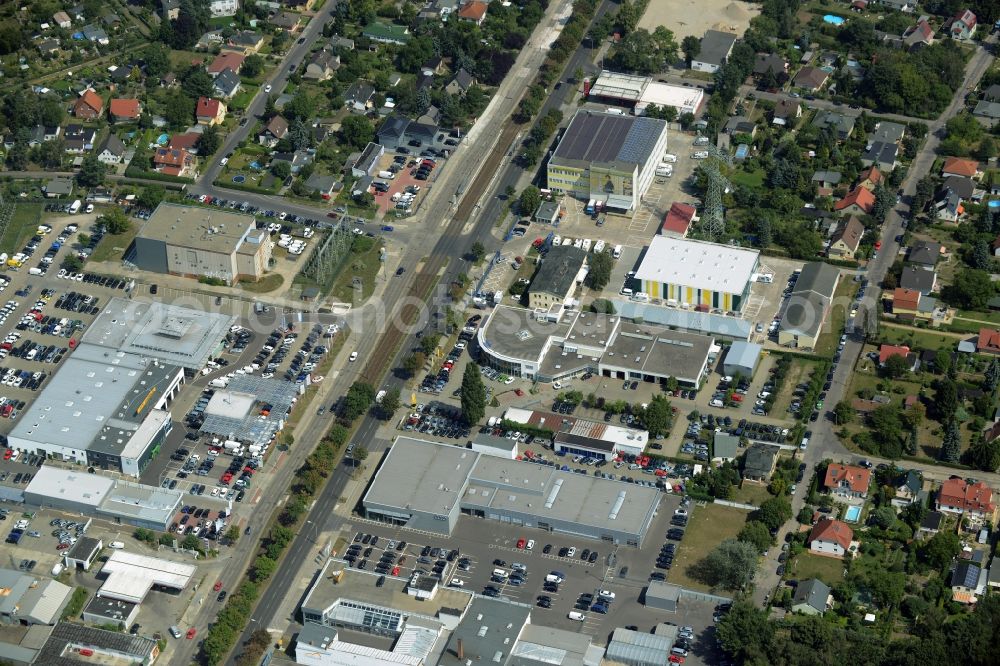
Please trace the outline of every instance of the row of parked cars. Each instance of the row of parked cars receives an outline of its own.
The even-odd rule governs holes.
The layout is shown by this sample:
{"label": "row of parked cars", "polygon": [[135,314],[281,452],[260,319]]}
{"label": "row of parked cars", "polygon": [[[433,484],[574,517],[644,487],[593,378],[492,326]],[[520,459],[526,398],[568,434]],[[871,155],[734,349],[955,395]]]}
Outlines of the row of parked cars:
{"label": "row of parked cars", "polygon": [[99,297],[74,291],[70,291],[60,296],[56,301],[55,308],[81,314],[97,315],[99,311]]}

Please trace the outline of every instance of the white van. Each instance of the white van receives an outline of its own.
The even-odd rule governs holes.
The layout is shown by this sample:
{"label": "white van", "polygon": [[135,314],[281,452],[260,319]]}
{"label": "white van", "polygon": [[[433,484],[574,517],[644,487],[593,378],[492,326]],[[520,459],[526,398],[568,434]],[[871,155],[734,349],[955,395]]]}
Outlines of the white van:
{"label": "white van", "polygon": [[568,618],[572,620],[582,622],[586,620],[586,614],[576,611],[572,611],[568,613]]}
{"label": "white van", "polygon": [[614,115],[622,116],[626,115],[622,109],[610,107],[606,109],[606,113]]}
{"label": "white van", "polygon": [[617,259],[621,257],[623,246],[621,245],[616,245],[613,250],[612,255],[613,253],[613,258]]}
{"label": "white van", "polygon": [[110,548],[115,549],[123,549],[126,547],[125,546],[124,542],[118,541],[113,541],[108,544],[109,549]]}
{"label": "white van", "polygon": [[629,288],[622,288],[622,289],[620,293],[622,296],[626,296],[631,298],[633,294],[633,290]]}
{"label": "white van", "polygon": [[499,578],[506,580],[508,576],[508,574],[505,570],[501,569],[494,569],[492,575]]}
{"label": "white van", "polygon": [[650,301],[650,297],[647,293],[641,292],[637,292],[639,293],[634,293],[631,297],[631,301],[647,303]]}
{"label": "white van", "polygon": [[665,163],[675,163],[677,160],[677,156],[673,154],[668,153],[663,156],[662,161]]}
{"label": "white van", "polygon": [[692,154],[692,159],[707,159],[709,155],[708,151],[699,151]]}

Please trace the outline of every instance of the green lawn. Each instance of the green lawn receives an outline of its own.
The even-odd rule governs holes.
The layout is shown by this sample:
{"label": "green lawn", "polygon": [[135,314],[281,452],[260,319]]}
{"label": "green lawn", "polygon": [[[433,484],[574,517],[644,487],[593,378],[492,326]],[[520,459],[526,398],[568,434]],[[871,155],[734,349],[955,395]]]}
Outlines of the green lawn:
{"label": "green lawn", "polygon": [[0,251],[11,253],[19,251],[30,237],[33,236],[41,219],[43,204],[33,203],[18,203],[13,214],[10,222],[0,237]]}
{"label": "green lawn", "polygon": [[738,502],[757,506],[773,496],[767,490],[766,486],[762,484],[751,482],[744,482],[741,488],[737,488],[731,500]]}
{"label": "green lawn", "polygon": [[835,293],[834,302],[830,310],[829,318],[817,342],[815,353],[822,356],[832,357],[836,349],[844,329],[845,322],[853,298],[858,288],[858,284],[853,281],[850,276],[845,275],[841,279],[840,283]]}
{"label": "green lawn", "polygon": [[960,339],[954,336],[936,333],[930,330],[920,330],[907,327],[884,325],[880,329],[880,339],[889,344],[897,344],[906,345],[918,349],[943,349],[954,350]]}
{"label": "green lawn", "polygon": [[709,504],[695,508],[683,539],[679,546],[674,564],[668,575],[668,581],[693,590],[709,591],[711,588],[693,577],[693,569],[713,548],[726,539],[735,538],[746,522],[747,511],[715,504]]}
{"label": "green lawn", "polygon": [[812,578],[818,578],[827,584],[831,586],[843,579],[844,571],[843,561],[835,558],[816,555],[803,551],[793,562],[788,576],[797,578],[800,582]]}
{"label": "green lawn", "polygon": [[742,185],[747,187],[758,188],[762,186],[765,177],[765,173],[763,169],[758,169],[749,173],[741,169],[732,171],[728,176],[729,180],[733,183]]}
{"label": "green lawn", "polygon": [[815,363],[807,358],[801,357],[793,357],[791,366],[774,403],[771,415],[778,418],[784,418],[787,414],[787,410],[792,402],[793,394],[798,384],[807,382]]}
{"label": "green lawn", "polygon": [[976,311],[958,310],[955,317],[981,321],[988,321],[993,323],[1000,324],[1000,311]]}
{"label": "green lawn", "polygon": [[246,292],[255,293],[267,293],[276,290],[282,286],[284,279],[282,275],[277,273],[271,273],[266,275],[256,282],[240,282],[240,288]]}
{"label": "green lawn", "polygon": [[89,260],[96,262],[115,261],[119,261],[132,243],[138,231],[138,223],[133,219],[130,229],[125,233],[118,235],[106,234],[98,244]]}

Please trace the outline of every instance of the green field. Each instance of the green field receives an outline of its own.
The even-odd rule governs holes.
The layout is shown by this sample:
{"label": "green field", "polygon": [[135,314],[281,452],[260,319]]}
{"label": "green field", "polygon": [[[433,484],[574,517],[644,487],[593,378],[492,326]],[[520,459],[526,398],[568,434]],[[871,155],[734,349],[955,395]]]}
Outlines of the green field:
{"label": "green field", "polygon": [[748,511],[714,504],[696,507],[683,538],[674,565],[668,576],[670,582],[692,590],[709,591],[710,587],[693,577],[693,570],[705,555],[726,539],[735,538],[746,522]]}
{"label": "green field", "polygon": [[905,345],[918,349],[930,349],[934,350],[943,349],[954,350],[962,337],[934,332],[930,330],[922,330],[905,327],[900,327],[883,324],[880,329],[880,336],[883,341],[890,344]]}
{"label": "green field", "polygon": [[805,552],[796,557],[792,564],[789,576],[797,578],[800,582],[812,578],[818,578],[827,584],[832,586],[843,579],[844,571],[843,561],[836,558],[816,555]]}
{"label": "green field", "polygon": [[31,236],[33,236],[41,219],[43,204],[33,203],[18,203],[9,223],[0,238],[0,251],[10,253],[19,251]]}
{"label": "green field", "polygon": [[815,351],[817,355],[832,357],[837,347],[840,337],[843,333],[848,310],[859,285],[848,276],[843,276],[835,293],[833,305],[830,309],[829,320],[818,339]]}
{"label": "green field", "polygon": [[132,243],[138,231],[137,221],[133,220],[130,229],[124,233],[118,235],[106,234],[98,244],[91,256],[89,260],[95,262],[119,261]]}
{"label": "green field", "polygon": [[732,183],[742,185],[746,187],[757,188],[762,187],[765,177],[765,173],[763,169],[758,169],[752,172],[748,172],[741,170],[735,170],[727,176]]}

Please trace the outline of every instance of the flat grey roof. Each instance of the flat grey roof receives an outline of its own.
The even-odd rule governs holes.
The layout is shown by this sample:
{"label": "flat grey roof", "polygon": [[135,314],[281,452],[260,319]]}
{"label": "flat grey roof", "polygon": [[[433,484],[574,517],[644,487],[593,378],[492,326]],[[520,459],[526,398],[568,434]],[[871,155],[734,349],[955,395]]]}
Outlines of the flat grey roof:
{"label": "flat grey roof", "polygon": [[158,644],[154,640],[140,636],[94,628],[67,622],[60,622],[53,629],[35,663],[50,666],[79,666],[80,661],[64,656],[71,645],[92,647],[99,651],[107,651],[130,657],[142,664],[149,660]]}
{"label": "flat grey roof", "polygon": [[467,449],[451,445],[443,445],[408,437],[398,437],[376,474],[364,499],[364,503],[443,514],[450,513],[460,500],[470,474],[480,454]]}
{"label": "flat grey roof", "polygon": [[573,321],[565,317],[557,323],[537,319],[532,311],[525,308],[501,305],[496,307],[478,333],[478,341],[483,348],[504,356],[524,360],[537,361],[548,346],[550,337],[563,338],[567,336]]}
{"label": "flat grey roof", "polygon": [[606,659],[610,661],[628,664],[666,664],[674,641],[670,638],[646,632],[639,632],[621,628],[615,628],[606,651]]}
{"label": "flat grey roof", "polygon": [[234,253],[242,246],[249,234],[255,231],[255,220],[253,216],[227,210],[183,205],[163,202],[154,211],[138,232],[138,237],[153,240],[157,240],[174,246],[228,254]]}
{"label": "flat grey roof", "polygon": [[[79,450],[94,449],[119,454],[127,443],[127,437],[117,433],[134,432],[148,412],[135,413],[153,387],[160,387],[179,371],[176,367],[159,364],[148,358],[81,343],[66,360],[11,432],[10,437],[30,442],[39,442]],[[113,439],[98,440],[103,434],[107,439],[109,433]]]}
{"label": "flat grey roof", "polygon": [[526,666],[542,663],[555,666],[583,666],[588,652],[592,646],[591,637],[586,634],[531,623],[525,626],[506,666]]}
{"label": "flat grey roof", "polygon": [[[114,480],[98,474],[89,474],[84,471],[69,470],[46,464],[38,470],[25,490],[26,496],[37,495],[58,499],[95,508],[99,506],[101,502],[114,485]],[[74,546],[74,552],[79,542]]]}
{"label": "flat grey roof", "polygon": [[640,318],[647,323],[679,328],[706,334],[746,340],[753,331],[753,322],[742,318],[652,304],[620,299],[612,299],[616,310],[623,318],[632,319]]}
{"label": "flat grey roof", "polygon": [[269,404],[271,408],[267,417],[262,416],[259,409],[238,411],[232,415],[206,413],[201,430],[210,433],[226,437],[250,444],[266,444],[280,428],[298,393],[298,385],[278,378],[265,378],[253,375],[235,375],[224,390],[232,396],[243,397],[256,405]]}
{"label": "flat grey roof", "polygon": [[561,298],[568,293],[585,262],[587,253],[581,248],[560,245],[552,248],[546,256],[542,259],[529,288],[529,293],[544,293],[556,295]]}
{"label": "flat grey roof", "polygon": [[116,480],[115,484],[104,497],[98,509],[99,513],[131,520],[138,520],[166,525],[171,517],[176,513],[182,501],[183,493],[179,490],[172,490],[165,488],[134,483],[122,480]]}
{"label": "flat grey roof", "polygon": [[165,362],[192,369],[201,368],[216,349],[235,321],[234,316],[216,312],[207,312],[170,304],[115,297],[104,308],[82,337],[80,341],[116,350],[153,357]]}
{"label": "flat grey roof", "polygon": [[504,664],[513,650],[516,642],[526,624],[530,621],[531,606],[506,600],[483,597],[476,597],[461,621],[452,633],[447,646],[439,661],[439,666],[466,666],[466,661],[457,658],[457,642],[461,640],[466,658],[478,656],[478,661]]}
{"label": "flat grey roof", "polygon": [[611,365],[632,371],[664,377],[672,376],[684,380],[697,381],[714,342],[714,338],[704,335],[641,325],[623,321],[615,338],[601,359],[601,365]]}
{"label": "flat grey roof", "polygon": [[578,110],[571,121],[551,158],[550,163],[587,168],[592,164],[609,165],[630,170],[645,164],[649,159],[656,144],[666,125],[665,121],[644,117],[626,116],[588,110]]}

